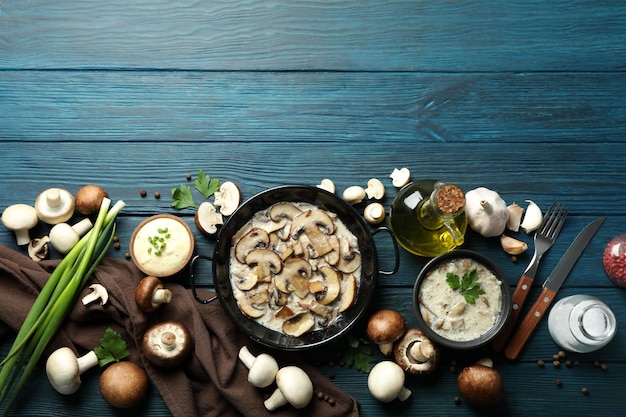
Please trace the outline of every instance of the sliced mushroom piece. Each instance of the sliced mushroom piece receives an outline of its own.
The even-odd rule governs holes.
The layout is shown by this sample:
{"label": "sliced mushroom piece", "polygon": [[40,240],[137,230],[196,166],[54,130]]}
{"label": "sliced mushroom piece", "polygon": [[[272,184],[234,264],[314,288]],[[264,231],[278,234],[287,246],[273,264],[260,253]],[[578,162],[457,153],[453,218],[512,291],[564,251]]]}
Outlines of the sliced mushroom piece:
{"label": "sliced mushroom piece", "polygon": [[294,312],[287,306],[283,306],[281,309],[276,312],[275,317],[279,319],[285,320],[293,316]]}
{"label": "sliced mushroom piece", "polygon": [[284,202],[275,204],[269,209],[269,216],[273,221],[277,222],[284,218],[291,220],[303,212],[298,207],[291,203]]}
{"label": "sliced mushroom piece", "polygon": [[340,273],[332,267],[328,266],[322,266],[319,272],[324,278],[324,282],[325,290],[320,294],[316,297],[318,302],[323,305],[327,305],[331,303],[339,296],[341,287],[340,286]]}
{"label": "sliced mushroom piece", "polygon": [[332,250],[326,254],[324,258],[329,265],[336,266],[340,259],[340,249],[339,238],[335,235],[331,235],[328,239],[331,246],[332,246]]}
{"label": "sliced mushroom piece", "polygon": [[358,289],[357,278],[352,274],[345,279],[345,286],[341,293],[338,310],[340,313],[345,311],[349,309],[355,302]]}
{"label": "sliced mushroom piece", "polygon": [[298,337],[312,329],[315,324],[315,320],[312,314],[308,312],[303,312],[295,315],[284,321],[282,328],[284,333],[294,337]]}
{"label": "sliced mushroom piece", "polygon": [[249,252],[255,249],[262,248],[267,248],[269,241],[269,235],[265,230],[258,228],[253,228],[238,240],[235,247],[235,256],[238,261],[245,264],[245,259]]}
{"label": "sliced mushroom piece", "polygon": [[289,222],[289,218],[280,218],[276,220],[273,220],[269,217],[264,216],[260,216],[255,218],[253,222],[254,226],[262,229],[266,231],[270,234],[277,232],[284,228]]}
{"label": "sliced mushroom piece", "polygon": [[332,246],[329,241],[328,236],[334,233],[335,229],[334,223],[330,216],[325,212],[321,210],[308,210],[293,219],[291,230],[291,236],[296,240],[301,233],[306,234],[318,256],[323,256],[333,250]]}
{"label": "sliced mushroom piece", "polygon": [[280,274],[277,274],[274,279],[275,284],[278,289],[284,293],[290,293],[292,292],[300,298],[304,298],[309,293],[308,282],[312,275],[312,268],[310,263],[301,258],[291,258],[283,263],[283,268]]}
{"label": "sliced mushroom piece", "polygon": [[[263,303],[262,301],[264,297],[263,293],[260,292],[255,294],[251,297],[245,294],[240,294],[236,296],[238,306],[241,311],[247,316],[251,318],[260,318],[266,313],[267,309],[267,302]],[[269,301],[269,294],[267,294],[267,298]]]}
{"label": "sliced mushroom piece", "polygon": [[313,300],[309,303],[300,303],[300,306],[307,309],[316,315],[322,318],[324,320],[319,323],[323,326],[328,325],[332,318],[333,310],[329,307]]}
{"label": "sliced mushroom piece", "polygon": [[197,228],[200,232],[206,235],[212,235],[216,233],[218,229],[218,226],[224,223],[222,214],[217,212],[216,208],[209,202],[204,202],[199,205],[194,217],[194,221]]}
{"label": "sliced mushroom piece", "polygon": [[340,253],[341,255],[338,263],[335,267],[342,272],[347,273],[351,273],[355,271],[360,267],[361,263],[361,254],[356,250],[352,247],[347,237],[343,236],[340,242]]}
{"label": "sliced mushroom piece", "polygon": [[233,182],[227,181],[220,186],[219,190],[214,193],[214,206],[220,207],[220,213],[225,216],[230,216],[238,207],[241,202],[241,194],[239,188]]}
{"label": "sliced mushroom piece", "polygon": [[257,277],[257,281],[265,281],[271,278],[271,275],[278,273],[282,270],[282,261],[279,255],[275,251],[268,249],[253,249],[245,256],[245,263],[250,266],[254,267]]}

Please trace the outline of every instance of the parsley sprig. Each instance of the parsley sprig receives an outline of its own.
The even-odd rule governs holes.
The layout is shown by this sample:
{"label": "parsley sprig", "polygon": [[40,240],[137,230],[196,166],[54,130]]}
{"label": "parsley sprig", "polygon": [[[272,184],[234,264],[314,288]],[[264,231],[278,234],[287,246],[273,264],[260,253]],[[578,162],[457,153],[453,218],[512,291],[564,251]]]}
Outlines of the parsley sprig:
{"label": "parsley sprig", "polygon": [[346,334],[345,337],[338,339],[336,347],[339,351],[343,352],[341,357],[347,366],[352,366],[357,370],[364,373],[368,373],[371,369],[372,355],[372,348],[369,342],[365,339],[356,337],[350,334]]}
{"label": "parsley sprig", "polygon": [[476,299],[486,292],[480,288],[480,284],[478,282],[478,274],[476,268],[469,273],[465,273],[462,278],[455,274],[450,272],[447,273],[446,280],[449,286],[453,289],[459,289],[466,302],[470,304],[475,304]]}
{"label": "parsley sprig", "polygon": [[118,362],[126,357],[130,355],[126,342],[122,339],[121,335],[111,328],[109,326],[105,331],[100,343],[101,345],[93,349],[99,360],[99,365],[103,367],[112,362]]}
{"label": "parsley sprig", "polygon": [[[182,183],[180,186],[172,189],[171,193],[173,200],[171,204],[171,207],[179,209],[190,207],[197,208],[191,187]],[[204,173],[204,171],[200,170],[194,182],[194,188],[202,194],[204,198],[208,198],[218,190],[220,181],[218,177],[212,179]]]}

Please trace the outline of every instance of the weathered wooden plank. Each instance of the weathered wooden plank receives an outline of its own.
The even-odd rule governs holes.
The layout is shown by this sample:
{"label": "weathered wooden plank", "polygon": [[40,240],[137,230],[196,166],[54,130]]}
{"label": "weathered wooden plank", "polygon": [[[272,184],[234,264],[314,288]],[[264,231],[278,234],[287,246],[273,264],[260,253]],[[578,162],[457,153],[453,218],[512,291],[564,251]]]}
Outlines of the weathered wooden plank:
{"label": "weathered wooden plank", "polygon": [[515,161],[518,147],[540,142],[589,142],[598,144],[623,141],[626,134],[626,110],[621,99],[626,95],[626,75],[618,72],[610,77],[600,73],[452,74],[297,72],[263,73],[237,72],[176,72],[142,71],[132,72],[0,71],[0,140],[40,141],[117,141],[260,142],[277,141],[290,143],[317,140],[333,143],[358,140],[369,142],[378,147],[397,142],[408,144],[473,142],[492,143],[510,142],[514,145],[505,153]]}
{"label": "weathered wooden plank", "polygon": [[579,71],[621,70],[626,57],[623,45],[626,41],[626,9],[621,2],[604,2],[566,1],[444,1],[438,2],[393,0],[382,3],[375,0],[356,2],[321,0],[289,2],[273,1],[214,1],[182,0],[173,7],[169,2],[134,1],[132,5],[122,1],[66,3],[62,2],[3,0],[0,17],[0,69],[49,68],[151,68],[221,70],[341,70],[390,71],[568,71],[573,68]]}

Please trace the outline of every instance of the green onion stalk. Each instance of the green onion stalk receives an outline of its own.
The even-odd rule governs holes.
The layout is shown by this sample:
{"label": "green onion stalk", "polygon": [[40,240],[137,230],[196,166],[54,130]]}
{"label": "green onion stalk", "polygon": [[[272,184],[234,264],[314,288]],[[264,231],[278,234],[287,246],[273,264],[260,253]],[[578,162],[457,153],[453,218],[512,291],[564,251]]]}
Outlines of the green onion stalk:
{"label": "green onion stalk", "polygon": [[2,416],[7,415],[37,364],[48,344],[62,324],[66,316],[77,301],[89,278],[110,247],[115,233],[115,219],[125,205],[124,201],[118,201],[112,208],[110,199],[104,198],[93,228],[82,237],[56,267],[40,292],[18,332],[13,344],[7,355],[0,363],[0,404],[5,403]]}

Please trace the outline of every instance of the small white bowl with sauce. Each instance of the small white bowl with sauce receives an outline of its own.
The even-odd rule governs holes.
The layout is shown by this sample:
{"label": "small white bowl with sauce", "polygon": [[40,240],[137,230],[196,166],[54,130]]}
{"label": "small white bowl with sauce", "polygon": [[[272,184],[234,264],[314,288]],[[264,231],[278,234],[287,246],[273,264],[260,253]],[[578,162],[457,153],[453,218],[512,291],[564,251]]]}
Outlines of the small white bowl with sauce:
{"label": "small white bowl with sauce", "polygon": [[415,313],[421,328],[435,343],[451,348],[464,350],[478,348],[491,342],[502,329],[510,315],[511,303],[511,294],[508,282],[504,274],[496,264],[484,255],[474,251],[459,249],[444,254],[432,259],[421,271],[416,280],[413,293],[413,304]]}
{"label": "small white bowl with sauce", "polygon": [[132,260],[139,269],[146,274],[161,278],[169,277],[175,275],[187,266],[194,252],[195,240],[191,228],[178,216],[167,214],[159,214],[146,219],[138,225],[131,236],[130,253]]}

